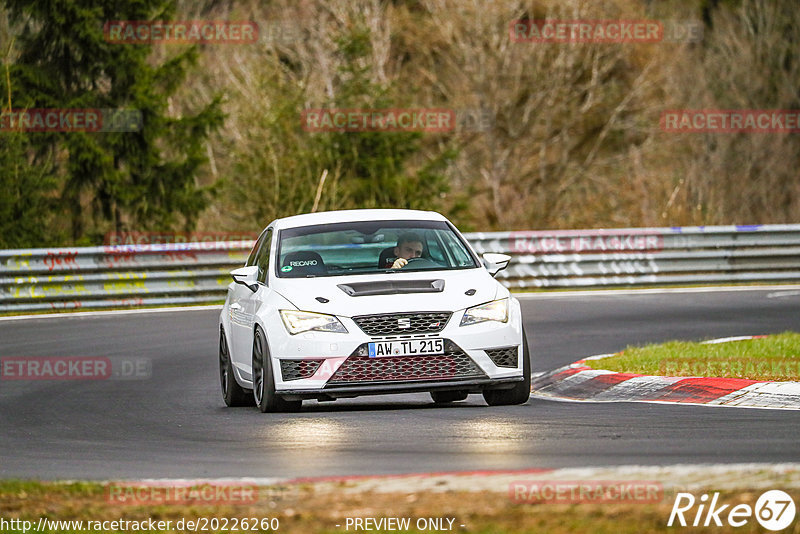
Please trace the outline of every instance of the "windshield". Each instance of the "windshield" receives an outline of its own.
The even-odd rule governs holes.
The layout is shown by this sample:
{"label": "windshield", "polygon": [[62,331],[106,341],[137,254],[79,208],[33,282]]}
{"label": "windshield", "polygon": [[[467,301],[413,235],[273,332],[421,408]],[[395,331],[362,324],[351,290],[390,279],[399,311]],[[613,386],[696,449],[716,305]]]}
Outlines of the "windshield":
{"label": "windshield", "polygon": [[313,276],[337,276],[353,274],[392,273],[432,270],[446,270],[474,268],[480,265],[465,244],[448,223],[441,221],[372,221],[340,223],[293,228],[279,231],[277,275],[284,278],[293,278]]}

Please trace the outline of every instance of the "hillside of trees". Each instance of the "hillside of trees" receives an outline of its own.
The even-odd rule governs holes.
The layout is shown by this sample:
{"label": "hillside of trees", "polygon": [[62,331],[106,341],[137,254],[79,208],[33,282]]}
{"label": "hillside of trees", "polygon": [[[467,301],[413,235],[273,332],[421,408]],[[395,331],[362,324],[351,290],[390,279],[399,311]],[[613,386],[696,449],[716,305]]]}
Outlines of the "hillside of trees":
{"label": "hillside of trees", "polygon": [[[7,0],[0,4],[0,100],[3,111],[44,108],[132,108],[141,112],[142,129],[131,132],[60,132],[0,131],[0,248],[101,244],[108,232],[256,232],[273,218],[309,211],[375,207],[431,209],[442,212],[464,230],[512,230],[800,222],[800,135],[793,133],[672,133],[659,127],[662,111],[686,109],[800,110],[800,12],[794,0],[408,0],[141,0],[136,2],[79,0]],[[537,43],[512,41],[508,24],[517,19],[694,21],[702,30],[701,40],[640,43]],[[210,20],[253,21],[259,25],[259,41],[247,44],[116,44],[105,39],[103,23],[124,20]],[[302,110],[321,109],[445,108],[456,111],[457,128],[443,132],[312,132],[302,127]]]}

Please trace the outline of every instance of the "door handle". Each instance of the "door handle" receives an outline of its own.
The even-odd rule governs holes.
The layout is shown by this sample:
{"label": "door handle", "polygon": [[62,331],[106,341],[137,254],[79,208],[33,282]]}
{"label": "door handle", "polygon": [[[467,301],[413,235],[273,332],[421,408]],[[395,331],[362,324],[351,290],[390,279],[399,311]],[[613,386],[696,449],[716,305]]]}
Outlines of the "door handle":
{"label": "door handle", "polygon": [[238,303],[234,303],[229,306],[229,308],[232,310],[238,310],[242,309],[242,306]]}

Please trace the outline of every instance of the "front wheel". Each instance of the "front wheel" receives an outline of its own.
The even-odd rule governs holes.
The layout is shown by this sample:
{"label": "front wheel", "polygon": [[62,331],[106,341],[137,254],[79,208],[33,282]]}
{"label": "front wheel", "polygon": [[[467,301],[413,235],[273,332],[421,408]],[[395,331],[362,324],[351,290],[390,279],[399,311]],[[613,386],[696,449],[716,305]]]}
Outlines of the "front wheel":
{"label": "front wheel", "polygon": [[515,384],[514,388],[501,390],[485,390],[483,393],[484,398],[488,405],[495,406],[522,404],[530,398],[531,378],[530,358],[527,340],[524,329],[522,330],[523,355],[523,374],[524,380]]}
{"label": "front wheel", "polygon": [[303,400],[288,401],[276,394],[271,359],[264,335],[260,328],[256,328],[254,337],[252,361],[254,401],[262,413],[271,412],[286,412],[299,411]]}
{"label": "front wheel", "polygon": [[234,374],[227,342],[224,330],[221,329],[219,343],[219,371],[221,388],[224,402],[229,407],[235,407],[253,405],[252,398],[249,392],[240,386],[236,380]]}

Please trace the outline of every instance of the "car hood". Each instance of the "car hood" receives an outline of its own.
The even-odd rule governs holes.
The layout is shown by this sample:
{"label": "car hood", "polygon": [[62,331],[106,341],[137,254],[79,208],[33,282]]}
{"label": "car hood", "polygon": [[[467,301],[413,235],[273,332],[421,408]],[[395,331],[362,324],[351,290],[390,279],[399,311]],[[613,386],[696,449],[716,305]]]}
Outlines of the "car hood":
{"label": "car hood", "polygon": [[[494,279],[484,268],[462,270],[442,271],[424,271],[407,273],[285,279],[275,279],[272,288],[301,310],[350,317],[359,315],[423,310],[434,311],[455,311],[503,297],[508,295],[508,291]],[[328,301],[322,303],[318,298]]]}

